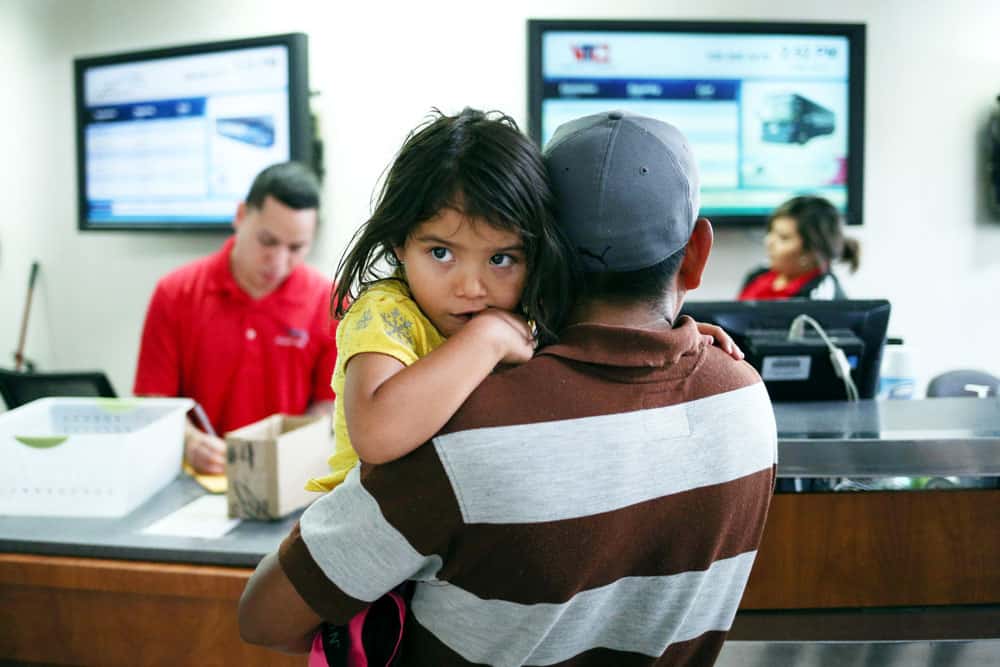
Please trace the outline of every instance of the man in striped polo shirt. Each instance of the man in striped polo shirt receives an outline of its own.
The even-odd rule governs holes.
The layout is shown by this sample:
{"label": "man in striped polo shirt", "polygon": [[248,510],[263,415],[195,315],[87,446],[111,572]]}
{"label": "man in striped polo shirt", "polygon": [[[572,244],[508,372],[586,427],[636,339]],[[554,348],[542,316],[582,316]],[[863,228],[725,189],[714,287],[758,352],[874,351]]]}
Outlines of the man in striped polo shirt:
{"label": "man in striped polo shirt", "polygon": [[557,344],[542,349],[532,361],[488,377],[436,438],[398,462],[352,471],[343,485],[309,507],[278,553],[263,560],[241,600],[241,630],[248,640],[288,650],[306,650],[321,619],[342,624],[404,580],[416,581],[399,665],[709,665],[714,663],[735,614],[759,544],[774,482],[777,435],[770,401],[756,371],[705,342],[690,319],[676,319],[686,292],[699,284],[713,240],[710,223],[697,217],[699,194],[695,162],[685,138],[672,126],[649,118],[610,111],[560,126],[546,150],[546,161],[560,206],[560,221],[580,256],[585,277],[571,321]]}

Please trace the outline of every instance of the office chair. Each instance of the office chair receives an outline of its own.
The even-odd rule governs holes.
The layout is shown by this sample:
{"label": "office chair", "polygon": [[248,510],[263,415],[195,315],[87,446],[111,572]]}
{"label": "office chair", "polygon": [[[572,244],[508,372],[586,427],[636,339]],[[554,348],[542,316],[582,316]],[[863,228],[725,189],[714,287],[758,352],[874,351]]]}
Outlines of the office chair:
{"label": "office chair", "polygon": [[[997,396],[1000,389],[1000,379],[985,371],[966,369],[961,369],[942,373],[936,376],[929,382],[926,392],[927,398],[944,397],[973,397],[986,398],[992,396]],[[993,488],[1000,485],[1000,478],[959,477],[959,485],[964,487],[981,488]]]}
{"label": "office chair", "polygon": [[942,373],[933,378],[928,385],[926,393],[927,397],[955,397],[968,396],[985,398],[991,396],[997,396],[1000,388],[1000,379],[987,372],[976,370],[961,369]]}
{"label": "office chair", "polygon": [[81,371],[54,373],[23,373],[0,369],[0,395],[8,409],[13,409],[39,398],[55,396],[88,397],[101,397],[114,398],[116,395],[106,375],[98,371]]}

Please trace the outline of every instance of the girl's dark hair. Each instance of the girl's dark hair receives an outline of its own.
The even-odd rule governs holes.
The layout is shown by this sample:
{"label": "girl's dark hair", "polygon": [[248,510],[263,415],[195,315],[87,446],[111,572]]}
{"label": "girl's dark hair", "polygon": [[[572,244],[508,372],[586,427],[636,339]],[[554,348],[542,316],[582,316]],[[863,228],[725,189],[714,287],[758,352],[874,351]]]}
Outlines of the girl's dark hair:
{"label": "girl's dark hair", "polygon": [[385,176],[371,216],[355,234],[337,269],[331,308],[335,316],[341,318],[352,300],[370,284],[387,276],[379,267],[383,261],[393,270],[399,265],[392,248],[403,245],[412,230],[448,207],[468,217],[483,220],[495,228],[518,233],[524,242],[527,265],[527,276],[521,304],[525,315],[537,323],[541,342],[552,342],[565,321],[572,304],[578,269],[572,247],[556,224],[554,199],[539,149],[519,130],[514,120],[499,112],[486,112],[467,108],[457,115],[448,117],[435,108],[427,120],[410,133]]}
{"label": "girl's dark hair", "polygon": [[769,230],[775,219],[788,216],[796,221],[798,233],[802,239],[803,251],[815,253],[824,264],[828,266],[835,261],[842,261],[847,263],[852,273],[858,269],[860,261],[860,243],[855,239],[843,237],[841,216],[834,206],[825,198],[813,196],[797,196],[780,205],[771,215],[768,224]]}

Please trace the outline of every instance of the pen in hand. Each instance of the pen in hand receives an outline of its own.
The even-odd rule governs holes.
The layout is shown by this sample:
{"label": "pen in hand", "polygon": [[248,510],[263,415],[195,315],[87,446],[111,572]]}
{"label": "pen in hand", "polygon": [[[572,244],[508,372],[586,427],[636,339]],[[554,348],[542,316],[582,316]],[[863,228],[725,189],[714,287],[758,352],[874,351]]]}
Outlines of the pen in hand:
{"label": "pen in hand", "polygon": [[207,434],[214,437],[218,437],[201,405],[199,403],[195,402],[192,409],[199,423],[198,426]]}
{"label": "pen in hand", "polygon": [[185,452],[187,461],[199,474],[222,474],[225,470],[225,444],[218,436],[203,408],[196,402],[191,411],[190,427],[185,442]]}

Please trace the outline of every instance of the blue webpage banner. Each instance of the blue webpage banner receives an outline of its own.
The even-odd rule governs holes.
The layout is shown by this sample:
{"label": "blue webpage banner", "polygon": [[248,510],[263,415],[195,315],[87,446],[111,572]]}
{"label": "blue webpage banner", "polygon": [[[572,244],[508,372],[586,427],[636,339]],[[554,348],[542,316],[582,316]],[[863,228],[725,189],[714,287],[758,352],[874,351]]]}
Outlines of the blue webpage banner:
{"label": "blue webpage banner", "polygon": [[94,107],[88,108],[88,124],[130,121],[147,120],[159,120],[171,118],[196,117],[205,116],[206,98],[187,98]]}
{"label": "blue webpage banner", "polygon": [[738,98],[740,81],[736,80],[710,79],[597,79],[568,78],[564,79],[547,79],[544,84],[543,95],[544,99],[570,99],[574,98],[589,99],[650,99],[716,101],[733,101]]}

